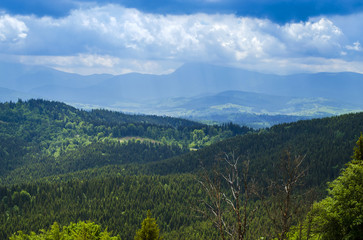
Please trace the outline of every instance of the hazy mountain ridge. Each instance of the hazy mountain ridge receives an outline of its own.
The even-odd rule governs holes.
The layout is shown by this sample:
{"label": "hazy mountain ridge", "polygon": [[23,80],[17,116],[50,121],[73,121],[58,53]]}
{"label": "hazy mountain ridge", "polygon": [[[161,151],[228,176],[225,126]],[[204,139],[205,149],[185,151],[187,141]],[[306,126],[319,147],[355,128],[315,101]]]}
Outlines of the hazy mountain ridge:
{"label": "hazy mountain ridge", "polygon": [[113,76],[112,75],[104,74],[99,74],[84,76],[78,74],[68,73],[45,67],[33,66],[26,65],[20,64],[13,64],[1,62],[0,65],[0,69],[1,73],[0,80],[1,87],[3,87],[19,91],[28,92],[32,91],[34,89],[46,86],[60,87],[80,88],[87,87],[101,82]]}
{"label": "hazy mountain ridge", "polygon": [[199,121],[214,122],[232,122],[257,128],[268,127],[278,123],[293,122],[299,120],[330,116],[352,112],[359,112],[362,108],[353,104],[330,100],[323,98],[304,98],[281,96],[239,91],[227,91],[216,94],[209,94],[201,96],[188,98],[170,98],[158,101],[152,101],[147,104],[142,105],[129,107],[125,105],[119,106],[127,111],[131,112],[137,109],[141,112],[145,112],[151,114],[160,114],[191,119]]}
{"label": "hazy mountain ridge", "polygon": [[11,89],[0,87],[0,101],[4,102],[7,101],[15,101],[20,98],[21,99],[28,99],[36,96],[33,95],[28,93],[17,91]]}
{"label": "hazy mountain ridge", "polygon": [[[194,63],[185,64],[171,74],[159,75],[132,73],[115,76],[105,74],[99,75],[84,76],[59,71],[43,67],[26,66],[19,64],[0,63],[0,69],[3,73],[0,77],[0,87],[10,89],[0,100],[13,100],[17,98],[29,99],[34,97],[61,101],[80,107],[103,107],[126,112],[165,115],[190,118],[195,120],[228,121],[235,121],[239,123],[250,124],[250,118],[256,119],[257,125],[269,126],[275,123],[283,122],[281,116],[292,121],[300,119],[333,115],[359,111],[363,109],[363,97],[358,89],[363,89],[363,75],[349,72],[333,73],[299,74],[283,76],[253,72],[234,68]],[[260,115],[268,115],[276,120],[262,120]],[[10,90],[18,91],[15,95]]]}
{"label": "hazy mountain ridge", "polygon": [[[239,112],[274,115],[279,114],[293,115],[308,116],[314,116],[319,107],[335,108],[340,109],[346,109],[350,111],[354,109],[359,109],[358,105],[331,100],[323,98],[304,98],[281,96],[239,91],[226,91],[217,94],[206,96],[185,99],[185,102],[178,106],[181,108],[192,108],[200,110],[207,108],[222,109],[235,108],[239,110]],[[310,114],[306,113],[305,110],[312,110]],[[335,114],[333,111],[331,114]]]}

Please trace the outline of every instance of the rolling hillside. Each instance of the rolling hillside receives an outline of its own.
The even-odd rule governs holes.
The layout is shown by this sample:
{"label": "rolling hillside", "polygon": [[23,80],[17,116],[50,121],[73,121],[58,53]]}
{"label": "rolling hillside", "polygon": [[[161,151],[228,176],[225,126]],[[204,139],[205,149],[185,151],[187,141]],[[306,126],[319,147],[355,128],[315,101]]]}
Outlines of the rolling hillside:
{"label": "rolling hillside", "polygon": [[[250,176],[258,181],[272,178],[277,172],[276,165],[286,149],[294,155],[307,155],[303,165],[310,170],[298,192],[313,191],[322,192],[326,182],[336,178],[344,164],[349,161],[354,146],[363,127],[363,113],[351,114],[328,118],[302,121],[294,123],[277,125],[271,128],[256,132],[232,124],[223,126],[209,126],[180,119],[153,116],[137,115],[133,116],[104,110],[81,111],[62,103],[39,100],[32,100],[25,102],[9,103],[1,104],[0,133],[1,178],[0,195],[0,237],[5,239],[12,233],[21,230],[28,232],[47,227],[57,220],[62,227],[72,222],[89,220],[104,225],[109,230],[125,239],[131,239],[148,208],[156,216],[163,236],[167,239],[214,239],[218,234],[208,219],[202,218],[192,211],[205,196],[197,180],[202,170],[202,164],[206,170],[215,168],[215,160],[221,154],[233,152],[245,159],[250,159]],[[267,236],[271,230],[271,224],[259,202],[252,198],[249,207],[257,209],[249,230],[250,236]],[[304,211],[293,217],[295,222],[304,215],[309,206],[308,202],[301,202]],[[157,140],[143,141],[131,140],[125,143],[123,136]],[[201,143],[199,151],[189,151],[188,146],[194,146]],[[314,195],[314,199],[321,198],[325,193]]]}

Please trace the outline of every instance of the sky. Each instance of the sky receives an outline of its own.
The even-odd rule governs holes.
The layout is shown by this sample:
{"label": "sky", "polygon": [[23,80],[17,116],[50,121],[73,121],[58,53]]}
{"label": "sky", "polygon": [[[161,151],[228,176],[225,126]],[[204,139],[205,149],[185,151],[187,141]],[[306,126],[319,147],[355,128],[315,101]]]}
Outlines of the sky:
{"label": "sky", "polygon": [[132,72],[156,74],[168,74],[185,63],[204,63],[241,68],[265,73],[288,74],[318,72],[339,72],[346,71],[363,73],[363,0],[205,0],[53,0],[0,0],[0,61],[37,65],[49,67],[64,71],[86,75],[98,73],[121,74]]}

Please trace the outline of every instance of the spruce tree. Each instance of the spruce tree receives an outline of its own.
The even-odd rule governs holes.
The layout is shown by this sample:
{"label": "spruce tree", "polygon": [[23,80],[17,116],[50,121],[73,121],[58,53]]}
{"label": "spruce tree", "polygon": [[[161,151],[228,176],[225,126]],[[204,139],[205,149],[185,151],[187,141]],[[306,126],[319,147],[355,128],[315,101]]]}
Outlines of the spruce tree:
{"label": "spruce tree", "polygon": [[362,132],[357,142],[356,143],[356,147],[354,149],[354,155],[352,156],[353,160],[363,160],[363,137]]}
{"label": "spruce tree", "polygon": [[147,214],[147,218],[144,219],[141,225],[141,229],[137,230],[136,234],[134,238],[136,240],[156,240],[160,239],[159,236],[159,231],[160,231],[155,219],[156,218],[151,218],[150,210],[148,210]]}

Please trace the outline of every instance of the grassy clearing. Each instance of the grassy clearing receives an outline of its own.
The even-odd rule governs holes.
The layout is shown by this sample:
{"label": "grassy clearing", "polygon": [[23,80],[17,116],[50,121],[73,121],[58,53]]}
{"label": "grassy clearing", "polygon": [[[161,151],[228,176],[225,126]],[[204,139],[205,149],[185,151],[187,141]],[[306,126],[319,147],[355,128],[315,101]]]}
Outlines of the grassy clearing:
{"label": "grassy clearing", "polygon": [[125,137],[117,139],[122,143],[130,141],[134,141],[147,142],[157,143],[161,144],[161,142],[159,141],[154,140],[149,138],[137,137]]}

